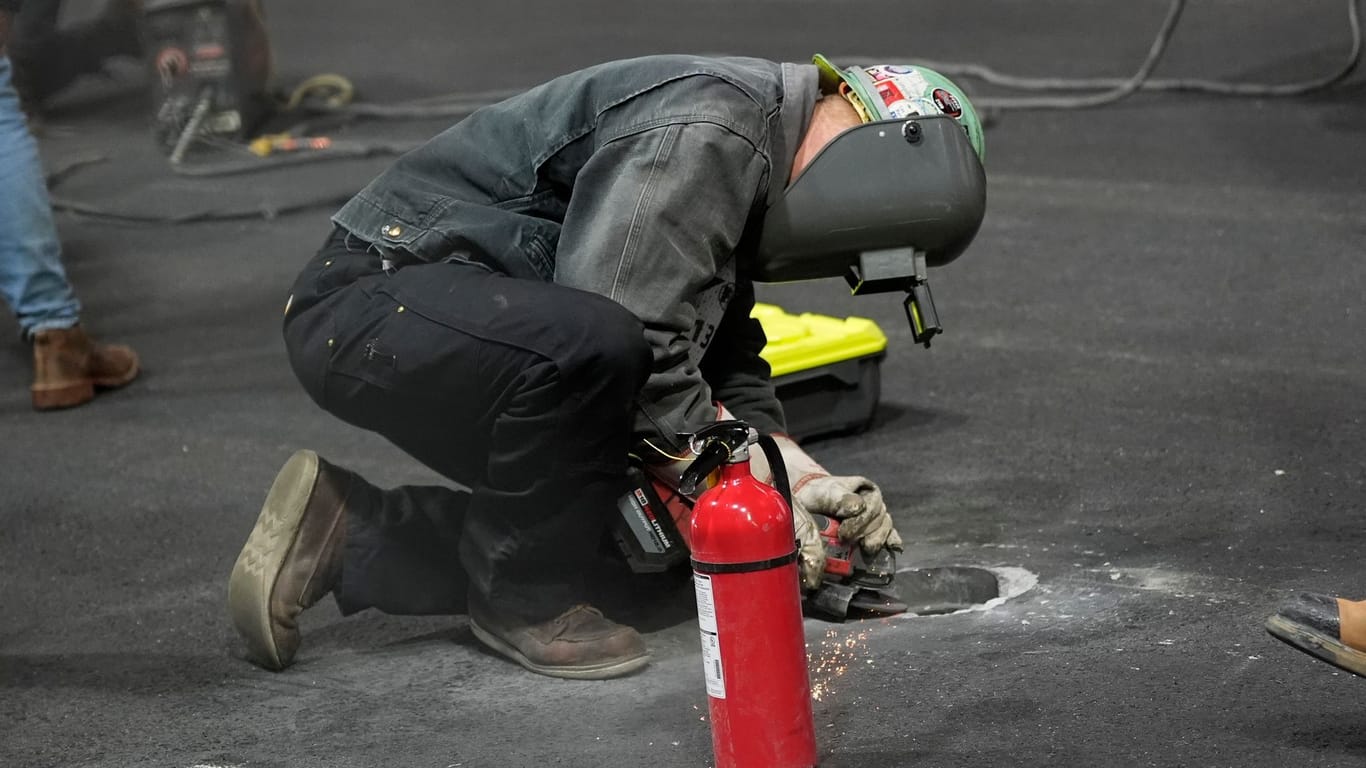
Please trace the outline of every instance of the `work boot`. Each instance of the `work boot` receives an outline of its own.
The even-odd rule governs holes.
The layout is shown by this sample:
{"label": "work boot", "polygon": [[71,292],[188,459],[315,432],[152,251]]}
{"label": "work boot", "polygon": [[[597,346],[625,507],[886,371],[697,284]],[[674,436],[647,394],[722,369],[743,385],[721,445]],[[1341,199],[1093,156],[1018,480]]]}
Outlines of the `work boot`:
{"label": "work boot", "polygon": [[268,669],[280,671],[291,664],[300,644],[297,616],[340,585],[345,534],[345,514],[349,493],[363,481],[353,473],[331,465],[311,451],[301,450],[292,455],[277,475],[255,525],[231,572],[228,591],[229,613],[234,626],[246,642],[248,660]]}
{"label": "work boot", "polygon": [[1284,605],[1266,621],[1266,628],[1275,637],[1300,650],[1357,675],[1366,676],[1366,601],[1351,601],[1322,594],[1304,593]]}
{"label": "work boot", "polygon": [[78,325],[67,329],[49,329],[36,332],[33,337],[34,381],[31,388],[33,407],[38,410],[65,408],[81,405],[94,398],[97,388],[106,389],[120,387],[132,381],[139,373],[138,357],[131,348],[121,345],[102,345],[94,343]]}
{"label": "work boot", "polygon": [[494,609],[471,593],[469,610],[472,633],[487,647],[515,661],[530,671],[549,676],[576,679],[606,679],[624,676],[645,666],[650,659],[642,636],[634,629],[609,621],[595,608],[582,603],[549,620],[533,623]]}

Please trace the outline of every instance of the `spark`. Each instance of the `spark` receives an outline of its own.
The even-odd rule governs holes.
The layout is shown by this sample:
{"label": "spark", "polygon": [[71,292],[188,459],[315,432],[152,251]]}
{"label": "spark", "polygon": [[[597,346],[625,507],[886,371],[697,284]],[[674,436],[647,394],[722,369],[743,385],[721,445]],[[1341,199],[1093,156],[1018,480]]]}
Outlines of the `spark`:
{"label": "spark", "polygon": [[[821,701],[834,693],[836,681],[844,675],[859,657],[866,657],[869,631],[865,629],[842,638],[838,629],[828,629],[814,650],[808,649],[808,666],[811,671],[811,693],[813,700]],[[872,664],[872,658],[865,658],[866,663]]]}

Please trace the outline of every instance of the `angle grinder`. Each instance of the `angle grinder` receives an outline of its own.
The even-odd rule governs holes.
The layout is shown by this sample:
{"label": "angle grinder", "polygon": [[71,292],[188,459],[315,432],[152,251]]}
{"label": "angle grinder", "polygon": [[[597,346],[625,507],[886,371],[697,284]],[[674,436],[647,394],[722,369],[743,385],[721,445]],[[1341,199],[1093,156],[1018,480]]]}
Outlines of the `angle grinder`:
{"label": "angle grinder", "polygon": [[899,614],[908,610],[908,606],[897,594],[892,583],[896,572],[895,553],[885,547],[869,557],[856,542],[842,541],[838,535],[839,520],[823,515],[814,515],[825,548],[826,563],[822,585],[805,598],[809,611],[822,618],[841,620],[852,617],[863,618]]}
{"label": "angle grinder", "polygon": [[[689,544],[686,533],[694,499],[676,489],[676,482],[667,482],[642,465],[633,463],[630,473],[631,491],[620,498],[610,529],[612,539],[632,570],[638,573],[655,573],[669,570],[688,562]],[[871,556],[865,554],[857,542],[843,542],[838,535],[839,521],[832,517],[817,514],[814,519],[819,529],[827,557],[822,585],[804,597],[808,613],[819,618],[838,621],[898,614],[909,609],[893,588],[896,565],[894,551],[884,548]]]}

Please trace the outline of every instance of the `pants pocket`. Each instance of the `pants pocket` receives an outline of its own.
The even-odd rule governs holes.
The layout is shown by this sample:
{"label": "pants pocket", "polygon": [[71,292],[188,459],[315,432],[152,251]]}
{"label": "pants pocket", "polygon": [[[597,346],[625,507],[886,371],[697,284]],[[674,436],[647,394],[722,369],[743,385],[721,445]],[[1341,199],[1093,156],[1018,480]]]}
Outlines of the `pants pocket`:
{"label": "pants pocket", "polygon": [[406,309],[382,295],[376,295],[372,299],[357,291],[353,301],[344,302],[334,314],[333,321],[338,332],[329,342],[331,348],[327,368],[329,384],[334,377],[343,377],[360,381],[387,391],[394,390],[398,386],[399,364],[395,326]]}

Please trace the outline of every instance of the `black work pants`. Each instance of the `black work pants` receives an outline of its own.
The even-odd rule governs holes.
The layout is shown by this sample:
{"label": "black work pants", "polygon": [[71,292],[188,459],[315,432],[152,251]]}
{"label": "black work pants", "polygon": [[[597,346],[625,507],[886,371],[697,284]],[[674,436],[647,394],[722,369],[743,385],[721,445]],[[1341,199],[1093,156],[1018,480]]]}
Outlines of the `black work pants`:
{"label": "black work pants", "polygon": [[308,393],[325,410],[354,425],[377,432],[426,465],[470,490],[414,487],[367,491],[350,504],[339,603],[345,613],[371,607],[398,614],[462,612],[469,589],[500,607],[537,619],[554,616],[579,598],[583,574],[596,556],[606,523],[624,489],[632,404],[650,371],[651,357],[639,319],[608,298],[554,284],[511,278],[464,261],[416,263],[386,272],[375,250],[337,230],[297,279],[283,329],[292,366]]}

